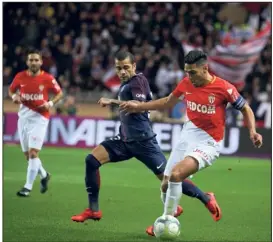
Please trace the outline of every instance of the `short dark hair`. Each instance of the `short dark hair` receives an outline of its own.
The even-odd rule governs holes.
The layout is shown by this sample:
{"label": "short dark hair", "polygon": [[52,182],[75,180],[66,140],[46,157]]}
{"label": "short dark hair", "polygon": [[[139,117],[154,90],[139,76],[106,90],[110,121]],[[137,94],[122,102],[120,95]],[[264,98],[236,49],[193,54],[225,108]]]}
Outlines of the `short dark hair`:
{"label": "short dark hair", "polygon": [[28,50],[26,54],[27,59],[29,55],[32,54],[38,54],[42,60],[42,55],[40,51],[35,49],[31,49],[33,50]]}
{"label": "short dark hair", "polygon": [[135,63],[135,58],[132,53],[125,51],[118,51],[115,55],[115,59],[119,60],[120,61],[125,60],[123,59],[129,58],[131,63]]}
{"label": "short dark hair", "polygon": [[185,57],[185,64],[195,64],[199,65],[204,64],[207,62],[207,54],[202,51],[198,50],[193,50],[189,52]]}

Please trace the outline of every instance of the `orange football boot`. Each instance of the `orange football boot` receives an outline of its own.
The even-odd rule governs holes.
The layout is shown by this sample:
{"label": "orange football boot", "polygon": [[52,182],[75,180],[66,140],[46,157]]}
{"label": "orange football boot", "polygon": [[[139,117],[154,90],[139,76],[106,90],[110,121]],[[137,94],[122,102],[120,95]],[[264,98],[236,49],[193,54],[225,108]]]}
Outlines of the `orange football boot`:
{"label": "orange football boot", "polygon": [[75,215],[71,217],[72,221],[79,222],[83,222],[89,219],[98,221],[99,220],[102,218],[102,212],[100,211],[93,212],[95,211],[93,211],[89,208],[86,209],[81,213],[77,215]]}
{"label": "orange football boot", "polygon": [[209,211],[210,212],[213,219],[213,220],[217,222],[218,221],[222,218],[222,214],[221,209],[216,200],[214,193],[210,192],[206,193],[210,198],[209,202],[207,203],[206,207]]}

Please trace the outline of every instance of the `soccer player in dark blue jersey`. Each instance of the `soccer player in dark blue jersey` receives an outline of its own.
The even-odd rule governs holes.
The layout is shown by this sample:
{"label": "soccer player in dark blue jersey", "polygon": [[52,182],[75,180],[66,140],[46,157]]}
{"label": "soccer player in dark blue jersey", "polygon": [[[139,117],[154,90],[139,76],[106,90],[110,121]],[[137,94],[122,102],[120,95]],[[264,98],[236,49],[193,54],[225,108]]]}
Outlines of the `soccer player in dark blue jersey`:
{"label": "soccer player in dark blue jersey", "polygon": [[[162,181],[161,192],[161,197],[164,204],[165,200],[168,181],[169,177],[164,177],[164,171],[167,161],[158,144],[150,122],[148,112],[136,113],[127,115],[123,112],[120,112],[120,119],[121,123],[119,133],[119,135],[111,139],[104,141],[93,150],[92,153],[87,155],[85,160],[86,164],[85,183],[89,201],[89,207],[79,214],[71,217],[74,222],[83,222],[88,219],[99,220],[102,218],[102,213],[99,207],[98,199],[99,195],[100,182],[99,167],[109,162],[117,162],[127,160],[134,157],[143,163]],[[118,96],[118,100],[102,98],[98,101],[101,106],[107,106],[113,104],[120,104],[121,101],[134,100],[137,102],[148,102],[152,100],[152,96],[148,81],[142,73],[136,73],[136,63],[132,54],[128,52],[119,51],[115,57],[115,66],[117,74],[122,82]],[[189,180],[182,182],[182,190],[185,195],[198,198],[211,212],[208,205],[216,200],[211,199],[210,193],[204,193]],[[175,216],[179,216],[183,211],[182,207],[178,206]]]}

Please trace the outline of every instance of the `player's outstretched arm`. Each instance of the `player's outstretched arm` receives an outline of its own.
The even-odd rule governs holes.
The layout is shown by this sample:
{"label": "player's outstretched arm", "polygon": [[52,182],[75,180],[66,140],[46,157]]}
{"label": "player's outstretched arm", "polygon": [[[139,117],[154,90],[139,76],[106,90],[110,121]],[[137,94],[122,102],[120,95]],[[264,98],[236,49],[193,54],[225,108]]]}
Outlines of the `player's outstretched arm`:
{"label": "player's outstretched arm", "polygon": [[253,143],[255,147],[260,148],[262,145],[262,136],[258,133],[256,132],[255,117],[253,112],[249,105],[248,106],[247,102],[241,110],[241,114],[242,113],[244,117],[244,121],[245,121],[249,130],[250,136],[250,138]]}
{"label": "player's outstretched arm", "polygon": [[168,109],[172,107],[180,101],[179,99],[172,94],[171,93],[168,97],[160,98],[162,99],[155,100],[148,102],[138,103],[131,101],[126,102],[122,102],[120,105],[121,110],[127,113],[135,113],[152,110],[157,110]]}
{"label": "player's outstretched arm", "polygon": [[116,99],[111,99],[102,97],[98,102],[99,105],[100,103],[100,106],[105,107],[109,105],[116,104],[118,105],[121,104],[121,101],[120,101]]}

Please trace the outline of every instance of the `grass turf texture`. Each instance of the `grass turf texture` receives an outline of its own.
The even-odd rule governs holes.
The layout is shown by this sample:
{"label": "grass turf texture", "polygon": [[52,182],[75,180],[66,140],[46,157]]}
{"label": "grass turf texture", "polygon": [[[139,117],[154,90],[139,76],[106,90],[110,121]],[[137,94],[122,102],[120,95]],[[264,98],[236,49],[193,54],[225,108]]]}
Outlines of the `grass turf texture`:
{"label": "grass turf texture", "polygon": [[[157,241],[152,237],[148,237],[145,233],[146,226],[152,224],[156,218],[162,214],[163,208],[160,199],[159,182],[149,170],[141,163],[133,159],[129,161],[113,164],[108,164],[101,168],[102,183],[100,197],[100,202],[104,217],[99,222],[89,221],[83,224],[70,221],[71,215],[81,212],[87,206],[87,198],[84,185],[84,159],[89,150],[75,149],[63,149],[45,148],[41,153],[41,158],[46,169],[53,174],[49,191],[45,194],[39,194],[39,182],[37,178],[30,198],[18,198],[15,193],[24,185],[27,165],[19,146],[4,146],[3,164],[4,174],[4,190],[3,227],[4,241],[117,241]],[[185,213],[179,218],[182,227],[179,241],[271,241],[271,163],[267,160],[221,157],[212,167],[201,172],[192,179],[204,191],[214,191],[224,214],[221,222],[215,223],[206,209],[198,200],[183,196],[181,202]]]}

